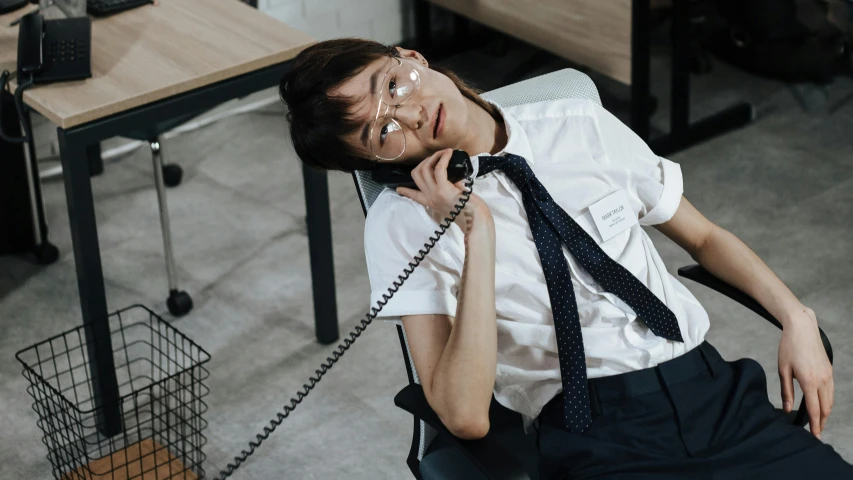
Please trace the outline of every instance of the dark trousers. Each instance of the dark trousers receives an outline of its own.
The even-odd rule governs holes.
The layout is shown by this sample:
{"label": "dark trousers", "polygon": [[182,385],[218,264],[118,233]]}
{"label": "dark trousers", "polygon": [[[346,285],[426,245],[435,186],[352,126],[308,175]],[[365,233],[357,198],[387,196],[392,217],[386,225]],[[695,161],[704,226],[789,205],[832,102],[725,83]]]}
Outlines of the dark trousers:
{"label": "dark trousers", "polygon": [[707,341],[687,354],[653,368],[610,377],[590,380],[590,398],[593,415],[593,424],[582,434],[573,433],[561,427],[562,403],[560,396],[550,402],[539,417],[538,444],[540,451],[540,475],[542,480],[571,479],[733,479],[853,479],[853,467],[847,463],[829,446],[816,439],[808,430],[792,425],[786,417],[778,413],[769,401],[764,370],[751,358],[727,363]]}

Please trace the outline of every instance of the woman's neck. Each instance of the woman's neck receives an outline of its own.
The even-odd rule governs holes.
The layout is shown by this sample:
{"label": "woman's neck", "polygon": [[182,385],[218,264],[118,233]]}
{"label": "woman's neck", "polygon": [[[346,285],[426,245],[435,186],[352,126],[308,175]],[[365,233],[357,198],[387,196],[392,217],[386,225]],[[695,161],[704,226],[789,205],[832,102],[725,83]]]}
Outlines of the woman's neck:
{"label": "woman's neck", "polygon": [[508,139],[506,129],[503,121],[496,121],[491,114],[471,100],[467,98],[464,100],[468,103],[470,126],[466,134],[463,145],[463,150],[472,155],[487,152],[494,154],[502,150],[506,146]]}

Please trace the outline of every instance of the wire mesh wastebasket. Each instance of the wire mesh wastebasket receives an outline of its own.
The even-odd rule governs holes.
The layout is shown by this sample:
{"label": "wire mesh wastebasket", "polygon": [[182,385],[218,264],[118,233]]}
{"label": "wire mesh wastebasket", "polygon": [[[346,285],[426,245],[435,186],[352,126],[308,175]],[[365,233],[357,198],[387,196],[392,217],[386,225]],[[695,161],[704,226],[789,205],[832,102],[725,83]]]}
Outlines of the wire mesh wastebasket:
{"label": "wire mesh wastebasket", "polygon": [[119,387],[119,405],[122,431],[110,437],[104,435],[98,419],[103,417],[94,399],[84,325],[19,351],[16,356],[23,366],[23,374],[29,381],[28,392],[31,396],[55,479],[61,480],[195,479],[204,477],[205,413],[208,407],[203,398],[210,392],[204,384],[210,373],[204,366],[211,358],[206,351],[146,307],[138,305],[110,314],[109,321],[114,360]]}

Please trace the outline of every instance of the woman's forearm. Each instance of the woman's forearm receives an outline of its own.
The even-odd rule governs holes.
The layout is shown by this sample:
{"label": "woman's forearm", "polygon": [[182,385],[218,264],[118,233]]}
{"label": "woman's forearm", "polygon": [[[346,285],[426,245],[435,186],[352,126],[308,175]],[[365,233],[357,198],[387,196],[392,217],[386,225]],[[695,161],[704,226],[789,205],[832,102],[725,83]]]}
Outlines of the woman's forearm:
{"label": "woman's forearm", "polygon": [[446,346],[437,365],[432,385],[433,394],[443,403],[444,414],[452,418],[442,418],[445,422],[459,426],[457,434],[476,438],[488,432],[488,412],[495,381],[497,340],[495,302],[495,236],[493,219],[487,210],[473,215],[465,240],[466,252],[455,320]]}
{"label": "woman's forearm", "polygon": [[710,273],[727,283],[739,289],[754,299],[785,326],[794,313],[804,308],[802,304],[791,291],[774,273],[749,247],[732,233],[717,227],[709,236],[707,240],[699,250],[694,258]]}

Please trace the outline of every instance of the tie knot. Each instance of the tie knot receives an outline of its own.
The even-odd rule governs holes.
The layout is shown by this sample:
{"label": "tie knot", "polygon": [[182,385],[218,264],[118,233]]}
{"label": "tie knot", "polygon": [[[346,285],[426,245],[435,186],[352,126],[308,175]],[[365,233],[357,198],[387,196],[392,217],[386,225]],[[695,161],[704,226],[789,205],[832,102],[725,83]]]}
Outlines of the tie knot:
{"label": "tie knot", "polygon": [[537,181],[534,173],[525,159],[517,155],[508,154],[505,156],[480,156],[479,161],[478,176],[484,175],[496,170],[501,170],[521,191],[534,194],[537,199],[546,200],[550,198],[546,191]]}
{"label": "tie knot", "polygon": [[523,176],[526,180],[533,177],[533,173],[525,159],[519,156],[511,154],[506,154],[506,156],[479,156],[479,163],[478,176],[484,175],[496,170],[501,170],[509,176],[514,177]]}

